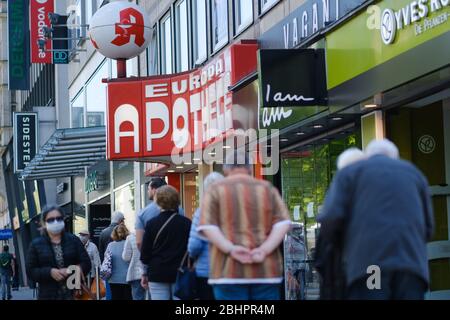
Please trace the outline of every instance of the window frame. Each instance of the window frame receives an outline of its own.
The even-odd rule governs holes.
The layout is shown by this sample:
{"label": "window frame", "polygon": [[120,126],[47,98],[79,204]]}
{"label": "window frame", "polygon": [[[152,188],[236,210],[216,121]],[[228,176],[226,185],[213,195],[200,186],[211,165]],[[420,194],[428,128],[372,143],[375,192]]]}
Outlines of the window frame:
{"label": "window frame", "polygon": [[233,12],[233,30],[234,38],[238,36],[247,30],[254,22],[254,2],[252,1],[250,2],[252,7],[252,13],[250,21],[240,26],[238,26],[237,21],[238,23],[237,15],[237,11],[239,7],[240,2],[245,1],[250,1],[248,0],[232,0]]}
{"label": "window frame", "polygon": [[213,10],[214,6],[212,2],[215,0],[210,0],[208,1],[209,5],[209,9],[210,23],[209,27],[210,35],[209,39],[210,41],[210,46],[211,54],[213,55],[215,54],[229,44],[230,40],[229,16],[229,1],[227,0],[223,0],[226,1],[226,8],[227,8],[226,12],[227,16],[226,20],[227,36],[225,40],[225,41],[214,43],[214,32],[213,28],[214,28]]}
{"label": "window frame", "polygon": [[87,99],[86,94],[86,87],[85,89],[86,84],[83,84],[80,89],[75,95],[73,99],[71,99],[70,104],[69,121],[70,119],[70,128],[79,128],[81,127],[74,127],[73,124],[73,105],[76,100],[82,96],[83,106],[82,105],[83,112],[82,117],[83,121],[83,125],[81,128],[85,128],[86,126]]}
{"label": "window frame", "polygon": [[258,1],[259,5],[259,16],[261,16],[267,13],[268,12],[280,2],[280,0],[268,0],[271,1],[267,4],[264,4],[263,1],[265,0],[260,0]]}
{"label": "window frame", "polygon": [[[174,67],[172,71],[179,72],[188,71],[190,68],[192,59],[191,54],[191,48],[192,38],[190,26],[190,19],[191,21],[190,12],[190,1],[186,0],[177,0],[173,5],[173,23],[172,36],[174,43],[173,50],[173,54],[175,63]],[[179,13],[178,9],[183,1],[186,6],[186,34],[187,46],[186,50],[187,58],[187,70],[182,70],[181,65],[181,55],[179,55],[181,52],[181,39],[179,31],[178,33]]]}
{"label": "window frame", "polygon": [[209,9],[210,5],[210,0],[195,0],[198,1],[203,1],[205,5],[205,44],[204,42],[205,48],[205,52],[204,57],[198,58],[197,53],[198,45],[197,47],[198,40],[194,45],[194,40],[197,40],[197,35],[195,31],[197,27],[194,27],[198,19],[194,19],[194,16],[197,18],[196,12],[194,15],[194,10],[196,10],[196,8],[190,0],[190,25],[192,37],[191,42],[192,67],[195,68],[202,64],[209,59],[210,55],[210,22]]}
{"label": "window frame", "polygon": [[[149,45],[146,49],[146,54],[147,72],[147,76],[157,75],[160,73],[159,48],[159,34],[158,23],[156,23],[153,27],[151,33],[152,31],[151,39]],[[156,65],[155,72],[151,72],[152,67],[150,62],[151,62],[152,55],[156,55],[154,57],[156,61]],[[150,49],[153,49],[153,44],[156,51],[156,53],[152,53]]]}
{"label": "window frame", "polygon": [[159,70],[160,74],[169,74],[164,70],[163,72],[163,67],[167,70],[166,63],[163,63],[163,59],[165,55],[165,51],[163,51],[163,39],[162,32],[165,31],[162,27],[163,23],[168,19],[170,19],[169,25],[171,29],[170,31],[170,35],[171,57],[171,67],[170,74],[174,73],[174,52],[173,29],[173,16],[172,7],[159,19],[158,26],[158,32],[159,54]]}

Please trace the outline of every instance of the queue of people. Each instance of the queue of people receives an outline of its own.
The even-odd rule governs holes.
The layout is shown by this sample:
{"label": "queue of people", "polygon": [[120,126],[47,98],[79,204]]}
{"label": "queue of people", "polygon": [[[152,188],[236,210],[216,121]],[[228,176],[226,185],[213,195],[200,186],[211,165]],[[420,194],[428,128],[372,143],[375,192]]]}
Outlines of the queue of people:
{"label": "queue of people", "polygon": [[[124,223],[124,215],[118,211],[112,215],[111,225],[101,233],[99,249],[89,240],[89,231],[81,231],[78,238],[64,231],[64,217],[59,207],[50,207],[42,213],[42,236],[33,241],[28,254],[27,269],[30,278],[39,284],[39,299],[73,299],[73,294],[67,286],[68,266],[75,265],[91,279],[95,276],[95,269],[100,267],[100,274],[107,289],[106,300],[179,300],[180,285],[191,286],[195,295],[191,299],[210,300],[277,300],[281,298],[282,282],[284,277],[282,252],[280,246],[291,225],[288,210],[277,189],[269,182],[254,178],[250,161],[246,155],[236,151],[227,158],[223,167],[224,176],[214,171],[205,178],[201,205],[194,213],[192,222],[184,216],[178,191],[160,178],[153,178],[148,185],[149,204],[136,216],[136,233],[130,233]],[[314,259],[316,269],[321,277],[321,299],[423,299],[429,283],[426,243],[433,233],[433,214],[429,189],[426,179],[413,165],[400,159],[397,147],[389,140],[371,142],[364,152],[353,147],[340,155],[337,162],[338,171],[326,195],[323,209],[317,218],[320,228]],[[381,270],[380,289],[375,290],[367,284],[374,266]],[[194,281],[180,283],[180,270],[187,266],[192,267],[195,277]]]}

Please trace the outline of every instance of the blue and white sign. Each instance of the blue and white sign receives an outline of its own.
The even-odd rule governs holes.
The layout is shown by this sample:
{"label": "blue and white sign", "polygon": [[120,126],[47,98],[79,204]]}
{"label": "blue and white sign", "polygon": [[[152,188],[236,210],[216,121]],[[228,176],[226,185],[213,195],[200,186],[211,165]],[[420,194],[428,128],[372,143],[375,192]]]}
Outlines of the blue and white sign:
{"label": "blue and white sign", "polygon": [[7,240],[12,238],[13,236],[13,234],[12,229],[0,229],[0,240]]}

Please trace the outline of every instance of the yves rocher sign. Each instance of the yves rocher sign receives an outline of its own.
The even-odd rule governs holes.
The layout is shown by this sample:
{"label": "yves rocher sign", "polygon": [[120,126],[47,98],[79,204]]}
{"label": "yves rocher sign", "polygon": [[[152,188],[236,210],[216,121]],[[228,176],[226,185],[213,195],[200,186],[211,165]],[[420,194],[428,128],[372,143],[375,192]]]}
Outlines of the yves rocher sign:
{"label": "yves rocher sign", "polygon": [[237,83],[242,78],[256,71],[257,49],[257,44],[235,44],[228,48],[203,68],[179,74],[135,79],[115,79],[108,82],[107,158],[111,160],[122,159],[134,159],[164,156],[190,152],[203,149],[214,141],[225,137],[233,128],[233,95],[229,88]]}

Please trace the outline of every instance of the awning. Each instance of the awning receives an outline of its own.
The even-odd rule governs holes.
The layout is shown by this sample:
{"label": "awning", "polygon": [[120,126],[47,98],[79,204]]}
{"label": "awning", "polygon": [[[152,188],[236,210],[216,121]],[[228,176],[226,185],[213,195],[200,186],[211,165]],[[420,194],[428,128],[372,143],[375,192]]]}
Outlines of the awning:
{"label": "awning", "polygon": [[85,167],[89,167],[106,158],[106,131],[104,126],[102,127],[95,127],[64,129],[58,129],[40,149],[34,158],[20,174],[20,180],[27,180],[48,179],[62,177],[74,176],[83,172]]}

